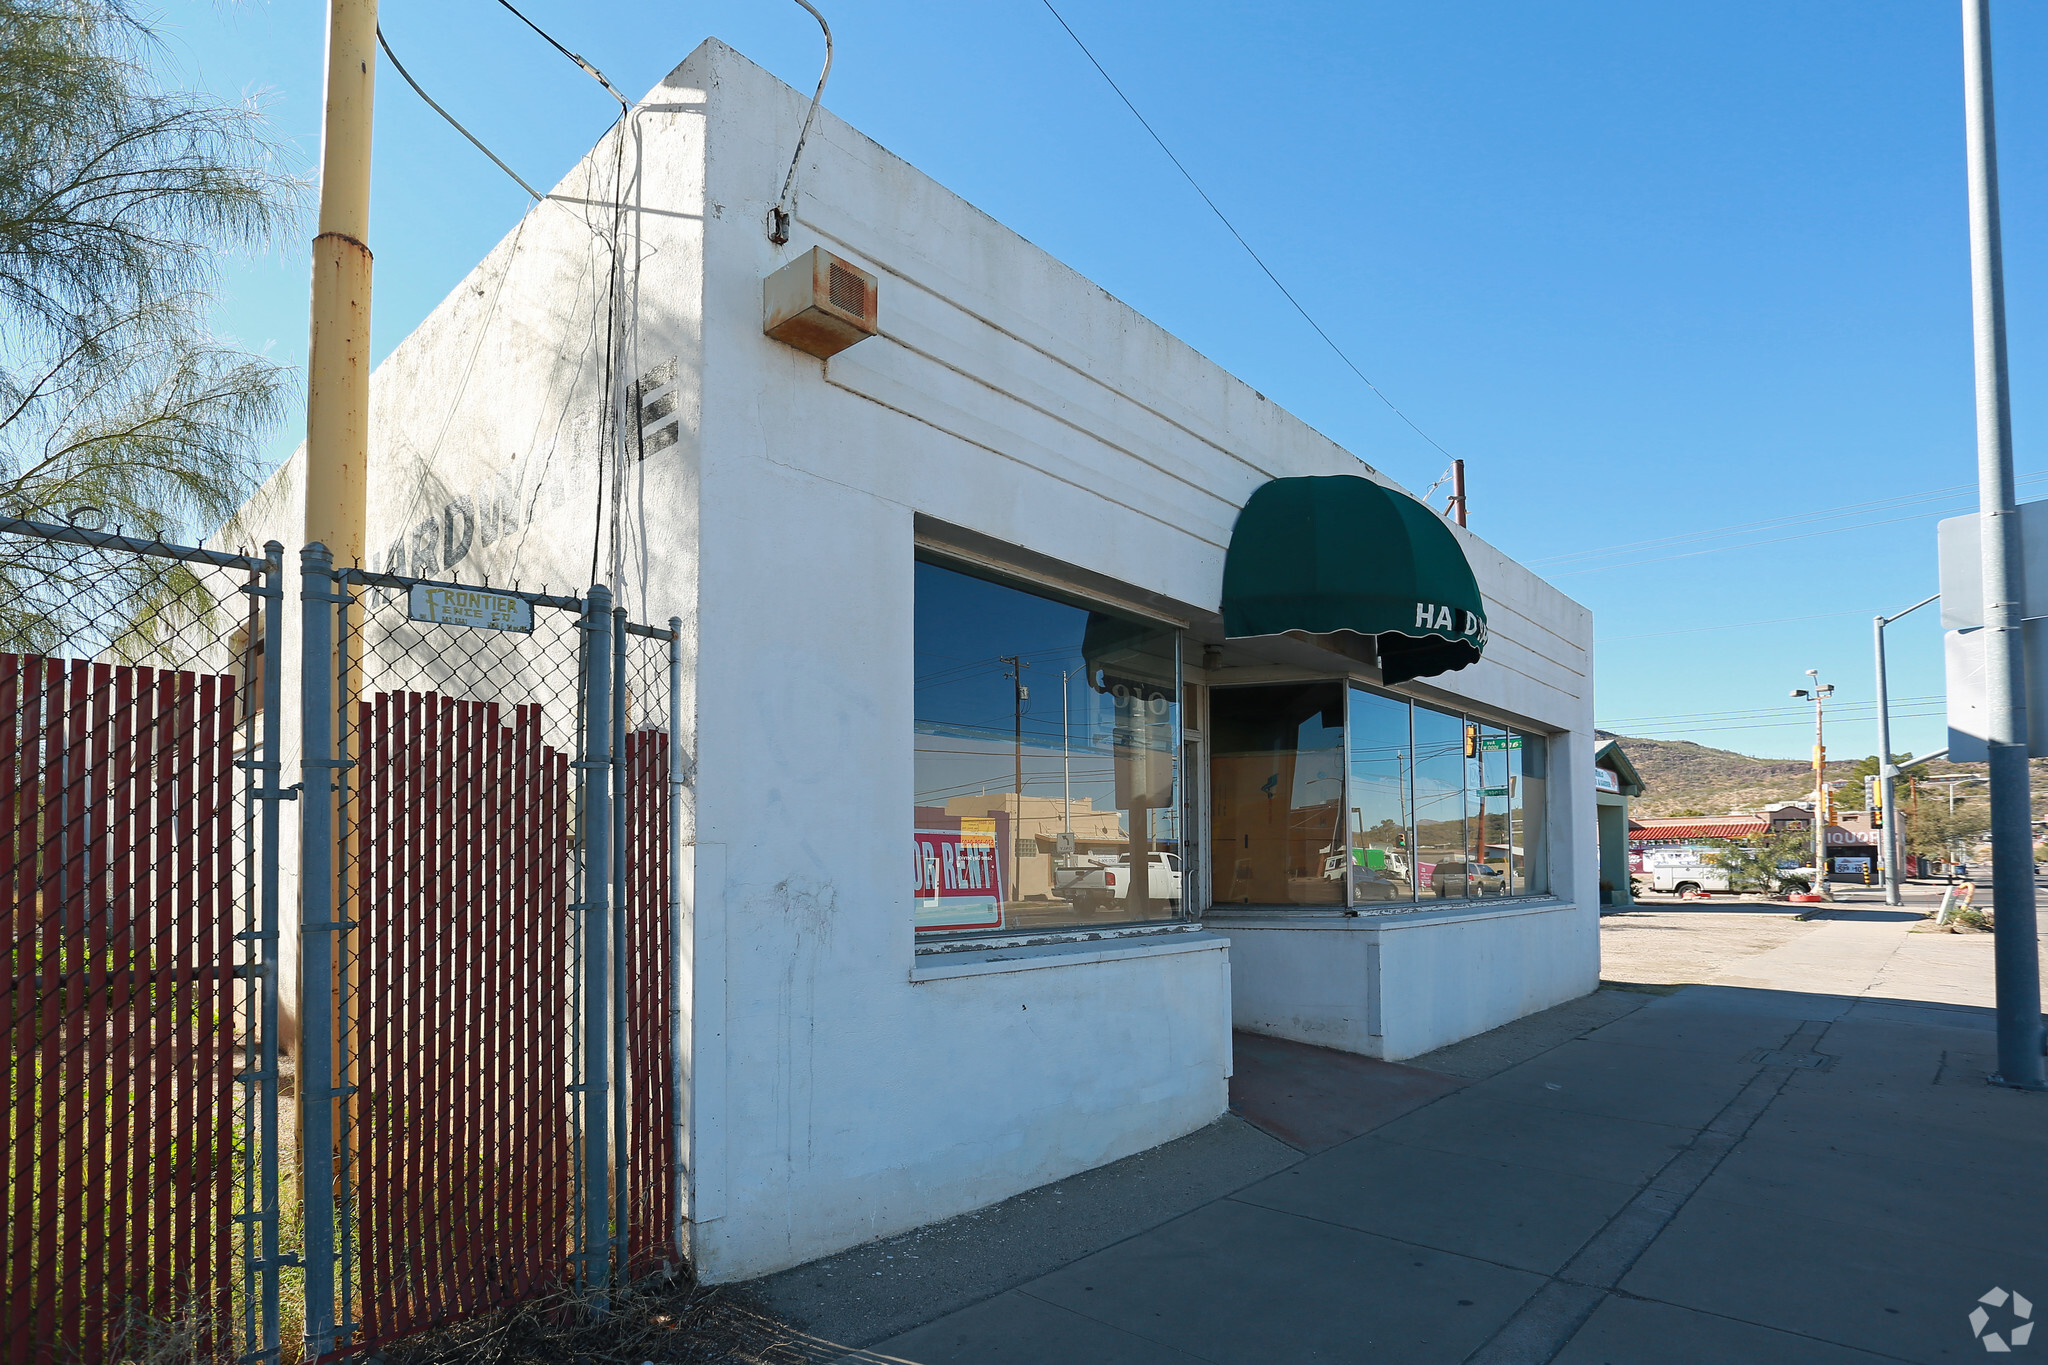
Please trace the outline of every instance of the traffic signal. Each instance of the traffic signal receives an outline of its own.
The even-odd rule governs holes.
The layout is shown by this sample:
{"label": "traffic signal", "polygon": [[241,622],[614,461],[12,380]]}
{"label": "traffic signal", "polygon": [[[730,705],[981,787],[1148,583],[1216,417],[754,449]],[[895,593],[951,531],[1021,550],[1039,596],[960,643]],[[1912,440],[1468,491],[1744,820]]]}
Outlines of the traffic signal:
{"label": "traffic signal", "polygon": [[1469,758],[1477,756],[1478,752],[1479,729],[1478,725],[1466,724],[1464,734],[1464,755]]}
{"label": "traffic signal", "polygon": [[1882,782],[1875,774],[1864,777],[1865,797],[1865,808],[1870,814],[1872,828],[1881,827],[1884,821],[1884,812],[1882,808]]}

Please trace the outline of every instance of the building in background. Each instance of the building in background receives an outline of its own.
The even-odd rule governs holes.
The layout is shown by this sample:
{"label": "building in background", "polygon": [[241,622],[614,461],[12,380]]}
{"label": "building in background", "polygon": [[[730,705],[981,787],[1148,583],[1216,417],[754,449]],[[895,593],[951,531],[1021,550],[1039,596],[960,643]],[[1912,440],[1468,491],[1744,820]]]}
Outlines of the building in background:
{"label": "building in background", "polygon": [[1631,824],[1628,812],[1630,800],[1644,794],[1644,784],[1616,738],[1599,741],[1595,751],[1594,780],[1599,857],[1601,905],[1622,907],[1632,903],[1631,872],[1640,870],[1639,855],[1631,852]]}

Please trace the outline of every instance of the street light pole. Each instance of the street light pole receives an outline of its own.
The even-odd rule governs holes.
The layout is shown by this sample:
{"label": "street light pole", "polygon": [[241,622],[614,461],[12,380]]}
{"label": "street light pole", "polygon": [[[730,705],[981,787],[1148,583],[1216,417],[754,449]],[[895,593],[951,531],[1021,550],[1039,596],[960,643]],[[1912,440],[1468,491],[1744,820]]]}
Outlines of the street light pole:
{"label": "street light pole", "polygon": [[1884,630],[1888,624],[1938,600],[1940,594],[1935,594],[1891,616],[1879,615],[1874,618],[1875,670],[1879,749],[1879,808],[1883,825],[1880,835],[1880,848],[1886,905],[1902,905],[1898,874],[1899,863],[1898,824],[1894,807],[1894,782],[1900,770],[1893,760],[1890,744],[1887,677]]}
{"label": "street light pole", "polygon": [[1808,669],[1805,674],[1814,681],[1809,689],[1794,689],[1791,694],[1795,698],[1812,698],[1815,711],[1815,741],[1813,753],[1813,765],[1815,786],[1813,818],[1815,873],[1813,892],[1824,900],[1831,899],[1826,884],[1826,870],[1825,857],[1827,790],[1825,778],[1825,757],[1823,715],[1823,702],[1834,690],[1833,685],[1822,685],[1818,679],[1818,670]]}
{"label": "street light pole", "polygon": [[1998,1042],[1997,1084],[2032,1090],[2048,1089],[2043,1063],[2043,1038],[2032,848],[2031,802],[2020,589],[2023,580],[2017,514],[2004,309],[1992,73],[1989,0],[1962,0],[1969,208],[1985,637],[1986,739],[1990,789]]}

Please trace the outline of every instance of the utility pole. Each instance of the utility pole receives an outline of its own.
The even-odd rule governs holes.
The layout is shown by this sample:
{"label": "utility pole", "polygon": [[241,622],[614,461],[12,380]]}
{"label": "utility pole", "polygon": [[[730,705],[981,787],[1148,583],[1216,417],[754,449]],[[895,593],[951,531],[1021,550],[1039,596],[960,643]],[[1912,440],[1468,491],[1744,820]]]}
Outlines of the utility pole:
{"label": "utility pole", "polygon": [[[371,256],[367,243],[377,6],[374,0],[330,0],[317,234],[313,243],[308,365],[304,540],[326,547],[318,562],[337,568],[360,566],[364,552],[370,353]],[[322,1066],[329,1074],[310,1077],[302,1070],[298,1093],[301,1158],[308,1170],[334,1162],[334,1101],[350,1092],[348,1069]],[[346,1343],[336,1337],[334,1257],[330,1240],[323,1254],[309,1235],[306,1258],[308,1357],[316,1357]],[[324,1033],[349,1027],[339,1002],[355,996],[339,992],[331,971],[354,974],[358,957],[350,952],[343,967],[310,971],[302,958],[296,1011]],[[335,908],[349,903],[347,879],[359,863],[347,855],[354,812],[346,807],[321,828],[304,821],[305,836],[322,844]],[[348,716],[360,691],[359,653],[345,641],[356,608],[346,607],[347,615],[329,619],[350,662],[332,701]],[[354,727],[341,725],[333,758],[345,764],[355,753]]]}
{"label": "utility pole", "polygon": [[330,0],[318,224],[313,246],[313,273],[307,383],[307,429],[305,538],[326,545],[338,568],[363,564],[365,543],[372,262],[368,239],[372,121],[377,20],[377,0]]}
{"label": "utility pole", "polygon": [[1901,770],[1894,762],[1890,745],[1887,674],[1884,630],[1887,625],[1940,599],[1937,593],[1891,616],[1879,615],[1874,618],[1875,668],[1879,747],[1879,805],[1883,827],[1879,837],[1886,905],[1902,905],[1898,874],[1899,865],[1898,824],[1894,807],[1894,783]]}
{"label": "utility pole", "polygon": [[1031,667],[1018,656],[999,656],[999,660],[1011,666],[1006,670],[1006,677],[1013,681],[1014,759],[1014,787],[1017,799],[1016,825],[1012,829],[1013,842],[1021,854],[1024,789],[1021,756],[1021,722],[1022,706],[1028,698],[1028,690],[1022,682],[1022,670]]}
{"label": "utility pole", "polygon": [[1068,854],[1072,854],[1071,791],[1070,737],[1069,702],[1070,680],[1078,670],[1067,670],[1062,672],[1062,748],[1063,774],[1063,826],[1069,847]]}
{"label": "utility pole", "polygon": [[1805,670],[1807,676],[1814,680],[1810,689],[1793,689],[1790,695],[1795,698],[1811,698],[1814,704],[1815,724],[1815,741],[1813,755],[1815,790],[1813,825],[1815,868],[1814,892],[1824,900],[1831,898],[1826,885],[1826,866],[1825,855],[1828,797],[1825,775],[1825,756],[1823,718],[1823,702],[1835,690],[1833,685],[1821,685],[1818,679],[1818,670]]}
{"label": "utility pole", "polygon": [[2043,1036],[2037,935],[2020,588],[2023,581],[2017,512],[2005,328],[1992,69],[1989,0],[1962,0],[1974,350],[1985,633],[1986,736],[1991,808],[1998,1068],[1994,1083],[2031,1090],[2048,1089],[2043,1063]]}

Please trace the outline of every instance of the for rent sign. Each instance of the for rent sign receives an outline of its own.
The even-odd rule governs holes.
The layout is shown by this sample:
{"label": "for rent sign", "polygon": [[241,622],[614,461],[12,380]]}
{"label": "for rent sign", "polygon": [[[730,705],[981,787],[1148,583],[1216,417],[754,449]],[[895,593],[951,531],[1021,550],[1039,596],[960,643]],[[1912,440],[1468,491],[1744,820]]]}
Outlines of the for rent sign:
{"label": "for rent sign", "polygon": [[919,828],[914,831],[915,927],[918,932],[960,931],[1001,928],[1003,895],[1001,866],[993,820],[962,819],[960,830]]}

